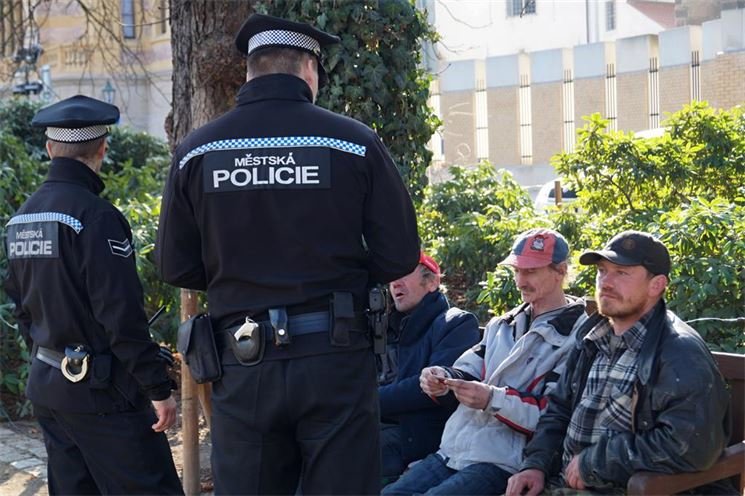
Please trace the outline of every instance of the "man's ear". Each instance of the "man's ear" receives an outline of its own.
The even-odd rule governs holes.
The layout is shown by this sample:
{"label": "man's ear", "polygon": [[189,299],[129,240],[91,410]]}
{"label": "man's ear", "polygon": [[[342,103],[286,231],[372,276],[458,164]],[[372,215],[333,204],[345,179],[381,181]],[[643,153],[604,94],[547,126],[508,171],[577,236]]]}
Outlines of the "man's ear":
{"label": "man's ear", "polygon": [[665,290],[668,283],[668,277],[662,274],[659,274],[652,277],[649,287],[651,293],[656,296],[663,294]]}
{"label": "man's ear", "polygon": [[96,157],[97,159],[102,161],[104,159],[108,146],[106,138],[104,138],[96,153]]}
{"label": "man's ear", "polygon": [[556,265],[557,268],[562,277],[566,276],[568,272],[568,263],[565,261]]}

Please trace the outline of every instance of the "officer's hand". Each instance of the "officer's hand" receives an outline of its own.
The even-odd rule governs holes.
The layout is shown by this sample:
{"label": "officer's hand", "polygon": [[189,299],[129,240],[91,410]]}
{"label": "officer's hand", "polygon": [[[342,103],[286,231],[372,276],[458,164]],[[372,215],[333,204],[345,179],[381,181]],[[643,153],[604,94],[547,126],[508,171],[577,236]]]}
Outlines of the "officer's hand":
{"label": "officer's hand", "polygon": [[446,379],[445,383],[453,392],[460,403],[471,408],[478,409],[483,409],[487,407],[491,394],[491,390],[490,386],[478,381],[468,381],[457,379]]}
{"label": "officer's hand", "polygon": [[447,376],[444,368],[437,366],[431,366],[423,369],[420,375],[420,386],[423,392],[431,397],[442,396],[448,393],[448,388],[443,381]]}
{"label": "officer's hand", "polygon": [[505,495],[508,496],[519,496],[523,495],[530,496],[536,496],[542,491],[545,485],[545,475],[542,471],[535,469],[528,469],[515,474],[509,478]]}
{"label": "officer's hand", "polygon": [[172,395],[170,397],[164,400],[156,401],[152,401],[158,421],[152,425],[152,429],[156,432],[163,432],[175,424],[177,417],[177,405],[175,400]]}

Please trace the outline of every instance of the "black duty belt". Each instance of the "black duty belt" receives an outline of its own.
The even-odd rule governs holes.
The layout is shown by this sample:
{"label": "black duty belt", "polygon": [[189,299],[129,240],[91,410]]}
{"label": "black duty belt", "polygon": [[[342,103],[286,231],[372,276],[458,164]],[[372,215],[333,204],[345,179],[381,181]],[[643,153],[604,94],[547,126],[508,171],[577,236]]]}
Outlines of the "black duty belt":
{"label": "black duty belt", "polygon": [[[329,335],[329,340],[333,345],[333,332],[339,321],[329,310],[292,315],[287,315],[285,309],[280,307],[267,310],[270,320],[255,321],[249,318],[243,323],[234,325],[224,329],[216,334],[216,344],[220,351],[230,348],[233,356],[238,363],[245,366],[257,365],[264,359],[265,351],[271,356],[285,355],[290,356],[303,352],[303,348],[297,348],[292,345],[293,338],[300,336],[325,333]],[[360,335],[367,334],[367,320],[364,314],[351,312],[344,322],[347,341],[343,346],[350,347],[349,332]],[[233,359],[223,355],[224,359]]]}
{"label": "black duty belt", "polygon": [[64,354],[55,350],[50,349],[39,346],[36,352],[36,358],[45,363],[57,369],[61,369],[61,363],[65,356]]}
{"label": "black duty belt", "polygon": [[35,358],[61,371],[65,378],[71,382],[78,382],[84,379],[88,373],[90,356],[83,346],[73,346],[67,347],[65,353],[41,346],[37,346]]}
{"label": "black duty belt", "polygon": [[[298,336],[317,333],[328,332],[331,324],[329,312],[325,311],[314,312],[288,316],[287,325],[287,331],[290,336]],[[257,323],[261,328],[264,333],[266,338],[272,340],[274,331],[271,321],[258,321]],[[367,332],[367,321],[365,316],[361,314],[355,320],[355,331],[360,332]],[[233,334],[244,324],[242,323],[225,328],[224,331]]]}

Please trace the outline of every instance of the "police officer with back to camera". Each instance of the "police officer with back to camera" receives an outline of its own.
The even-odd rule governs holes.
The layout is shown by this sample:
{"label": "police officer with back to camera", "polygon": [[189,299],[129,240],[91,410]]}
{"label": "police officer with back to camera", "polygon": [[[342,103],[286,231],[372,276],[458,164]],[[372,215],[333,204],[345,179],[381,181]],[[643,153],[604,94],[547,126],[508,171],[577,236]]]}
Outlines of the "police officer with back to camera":
{"label": "police officer with back to camera", "polygon": [[339,42],[339,38],[301,23],[255,14],[246,21],[236,37],[236,47],[247,56],[247,82],[239,91],[235,108],[192,133],[177,148],[164,194],[157,244],[157,259],[162,279],[181,287],[207,291],[211,320],[222,365],[222,377],[213,384],[212,465],[215,490],[218,494],[293,494],[298,487],[305,494],[370,494],[379,491],[379,436],[375,362],[365,316],[368,286],[397,279],[411,272],[419,260],[419,243],[412,203],[393,161],[378,136],[368,126],[313,105],[326,74],[321,62],[321,47]]}
{"label": "police officer with back to camera", "polygon": [[20,330],[28,342],[32,342],[32,361],[26,391],[43,432],[48,458],[48,481],[50,494],[183,494],[164,431],[175,423],[177,411],[164,355],[150,337],[143,305],[143,292],[136,270],[131,230],[122,214],[99,195],[105,187],[98,175],[105,154],[108,126],[118,121],[119,108],[79,94],[38,111],[31,125],[46,127],[47,151],[52,160],[46,180],[9,221],[6,227],[6,246],[9,266],[5,289],[16,305],[15,314]]}

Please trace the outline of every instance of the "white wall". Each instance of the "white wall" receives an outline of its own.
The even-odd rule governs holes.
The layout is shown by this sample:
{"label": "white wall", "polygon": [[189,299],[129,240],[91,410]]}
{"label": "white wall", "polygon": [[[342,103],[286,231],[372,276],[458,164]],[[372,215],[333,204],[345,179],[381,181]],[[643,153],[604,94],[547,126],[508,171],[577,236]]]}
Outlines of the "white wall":
{"label": "white wall", "polygon": [[447,60],[477,59],[510,54],[576,46],[590,42],[607,41],[644,34],[656,34],[663,30],[661,26],[628,4],[626,0],[616,0],[616,30],[606,31],[605,0],[536,0],[536,14],[508,17],[506,0],[429,0],[425,5],[442,39],[437,48],[440,58]]}
{"label": "white wall", "polygon": [[586,38],[585,21],[585,0],[536,0],[536,13],[521,17],[507,17],[507,5],[505,0],[438,0],[434,3],[436,28],[443,40],[438,45],[439,56],[447,60],[482,58],[516,53],[522,51],[532,51],[576,45],[584,42]]}

